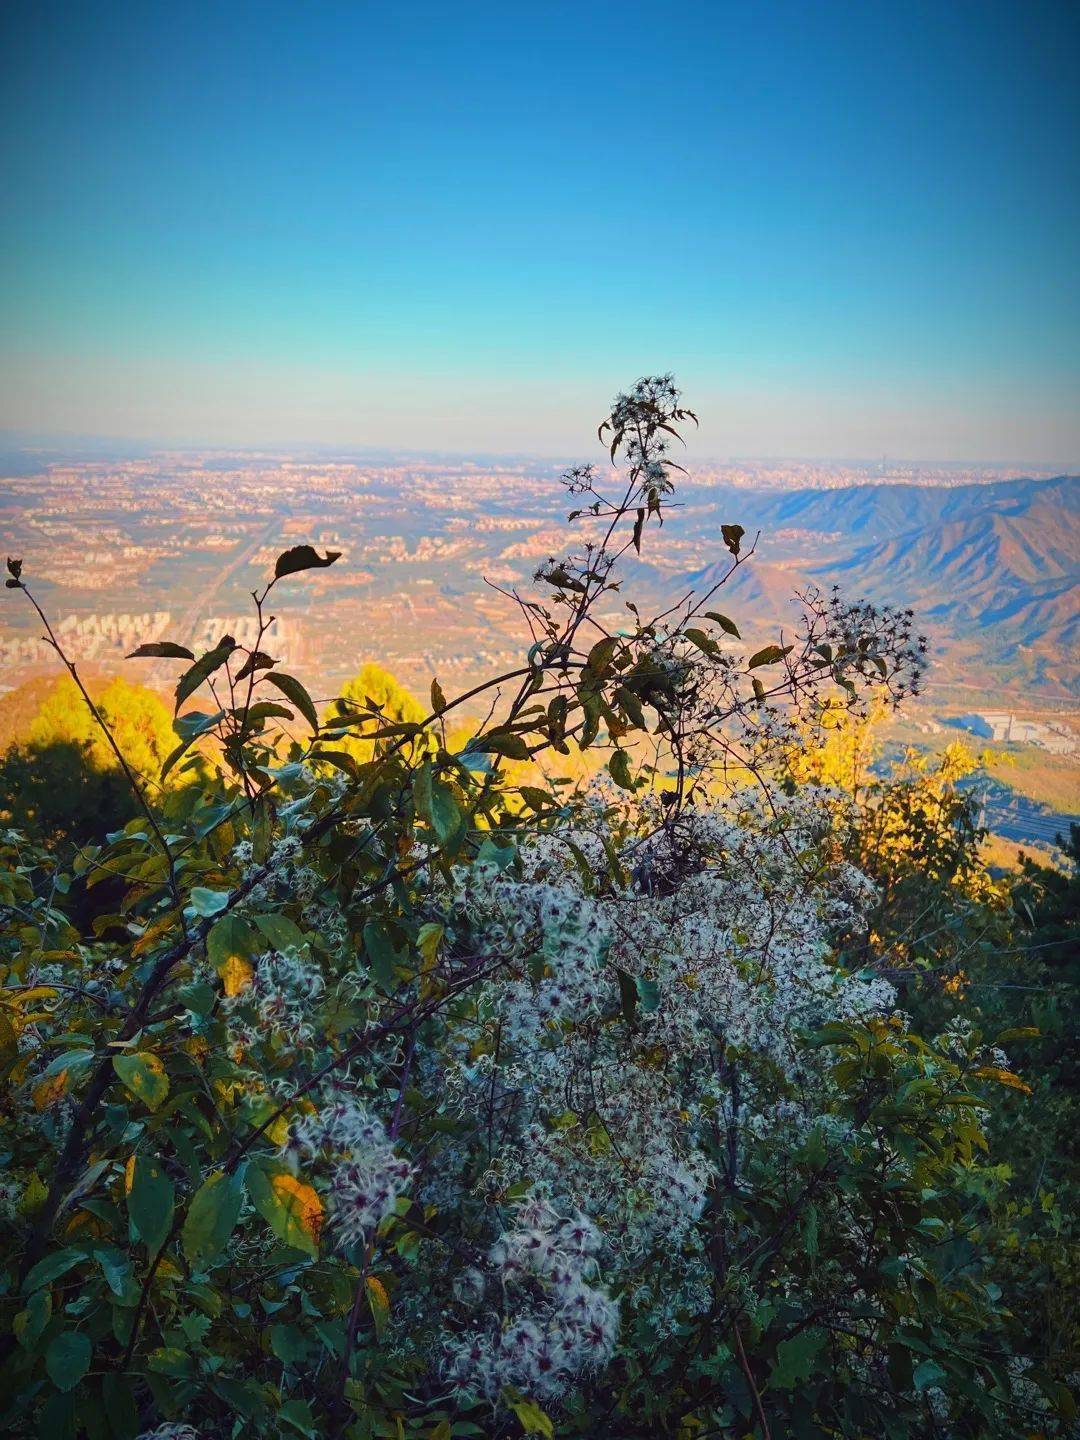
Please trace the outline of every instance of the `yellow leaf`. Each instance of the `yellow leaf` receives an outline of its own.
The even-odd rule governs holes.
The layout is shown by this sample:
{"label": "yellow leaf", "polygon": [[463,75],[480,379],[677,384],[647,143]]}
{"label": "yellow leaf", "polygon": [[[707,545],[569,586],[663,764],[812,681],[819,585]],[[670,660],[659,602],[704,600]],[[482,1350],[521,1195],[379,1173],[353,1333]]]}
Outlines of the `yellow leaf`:
{"label": "yellow leaf", "polygon": [[51,1106],[64,1096],[67,1089],[68,1070],[65,1068],[39,1081],[32,1091],[32,1098],[36,1109],[41,1111]]}
{"label": "yellow leaf", "polygon": [[280,1146],[284,1145],[289,1136],[290,1126],[289,1122],[284,1116],[280,1116],[266,1131],[267,1138],[276,1145]]}
{"label": "yellow leaf", "polygon": [[134,942],[131,947],[132,954],[139,957],[150,950],[161,937],[176,926],[176,918],[174,914],[169,913],[150,924]]}
{"label": "yellow leaf", "polygon": [[418,936],[418,947],[425,961],[429,964],[433,963],[444,934],[444,926],[434,923],[425,923],[420,929]]}
{"label": "yellow leaf", "polygon": [[48,998],[55,998],[58,993],[55,988],[46,986],[39,986],[17,993],[10,1002],[14,1005],[24,1006],[37,1000]]}
{"label": "yellow leaf", "polygon": [[40,1209],[47,1196],[47,1189],[35,1170],[29,1178],[18,1206],[19,1213],[26,1215],[33,1215]]}
{"label": "yellow leaf", "polygon": [[136,1160],[135,1154],[131,1154],[125,1165],[125,1195],[130,1194],[133,1183]]}
{"label": "yellow leaf", "polygon": [[418,937],[418,946],[422,959],[420,983],[421,998],[427,1000],[435,988],[433,980],[436,970],[438,951],[444,936],[444,926],[433,923],[426,923],[421,927]]}
{"label": "yellow leaf", "polygon": [[318,1195],[312,1187],[287,1173],[278,1173],[271,1178],[271,1186],[282,1208],[290,1211],[297,1222],[307,1233],[316,1245],[318,1242],[323,1220],[323,1207]]}
{"label": "yellow leaf", "polygon": [[554,1434],[553,1424],[548,1416],[534,1401],[524,1398],[510,1399],[510,1403],[526,1435],[539,1435],[551,1440]]}
{"label": "yellow leaf", "polygon": [[1000,1067],[986,1066],[975,1070],[973,1074],[975,1078],[988,1079],[1007,1087],[1017,1089],[1026,1094],[1032,1094],[1032,1088],[1012,1072]]}
{"label": "yellow leaf", "polygon": [[253,967],[239,955],[233,954],[228,957],[218,971],[224,983],[224,992],[226,996],[233,996],[238,994],[250,985],[253,977]]}
{"label": "yellow leaf", "polygon": [[102,1232],[102,1226],[100,1220],[85,1210],[79,1210],[72,1217],[64,1229],[64,1234],[69,1237],[84,1229],[96,1236],[100,1236]]}
{"label": "yellow leaf", "polygon": [[366,1282],[369,1303],[377,1337],[381,1339],[390,1310],[390,1300],[384,1285],[377,1277],[368,1276]]}

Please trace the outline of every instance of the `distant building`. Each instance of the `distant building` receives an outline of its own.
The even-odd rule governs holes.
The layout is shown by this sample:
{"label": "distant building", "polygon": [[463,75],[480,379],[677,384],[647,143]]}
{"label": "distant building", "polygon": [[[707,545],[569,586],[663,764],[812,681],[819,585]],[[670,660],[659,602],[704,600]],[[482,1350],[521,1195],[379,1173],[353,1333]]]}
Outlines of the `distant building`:
{"label": "distant building", "polygon": [[1001,743],[1032,744],[1045,749],[1050,753],[1068,756],[1077,750],[1077,739],[1068,729],[1034,721],[1020,720],[1013,713],[992,711],[957,716],[951,723],[965,729],[979,737]]}

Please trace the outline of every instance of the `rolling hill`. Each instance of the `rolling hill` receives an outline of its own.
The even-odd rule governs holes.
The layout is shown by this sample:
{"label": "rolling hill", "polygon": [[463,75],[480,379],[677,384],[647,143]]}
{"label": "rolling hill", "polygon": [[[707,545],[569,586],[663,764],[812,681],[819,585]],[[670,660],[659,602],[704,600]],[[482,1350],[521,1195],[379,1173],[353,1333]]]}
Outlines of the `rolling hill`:
{"label": "rolling hill", "polygon": [[[763,532],[762,554],[734,576],[725,592],[741,613],[778,622],[790,616],[791,592],[810,584],[838,584],[850,595],[914,608],[941,651],[959,643],[982,652],[987,668],[1008,670],[1012,678],[1034,680],[1059,694],[1076,694],[1080,677],[1080,478],[1060,477],[1048,481],[1020,480],[952,487],[885,485],[758,495],[741,503]],[[701,587],[715,583],[726,567],[719,563],[685,573],[679,581]],[[783,547],[769,544],[770,531],[788,536]]]}

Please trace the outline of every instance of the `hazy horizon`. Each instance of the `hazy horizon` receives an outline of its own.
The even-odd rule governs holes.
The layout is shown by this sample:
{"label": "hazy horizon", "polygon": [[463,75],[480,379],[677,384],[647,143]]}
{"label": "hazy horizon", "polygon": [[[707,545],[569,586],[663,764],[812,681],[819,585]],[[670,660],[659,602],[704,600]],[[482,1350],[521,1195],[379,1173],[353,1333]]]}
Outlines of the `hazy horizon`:
{"label": "hazy horizon", "polygon": [[[598,457],[601,464],[604,456],[599,446],[588,452],[581,447],[543,450],[417,448],[409,445],[286,441],[266,444],[109,435],[49,433],[27,435],[20,431],[0,429],[0,467],[15,454],[52,456],[54,464],[103,462],[184,454],[309,459],[315,462],[336,456],[375,461],[408,460],[475,464],[517,462],[559,466]],[[690,463],[701,467],[747,465],[805,465],[906,468],[923,467],[933,470],[1022,470],[1031,478],[1080,478],[1080,461],[1023,457],[962,455],[950,457],[895,454],[724,453],[703,451],[686,457]]]}

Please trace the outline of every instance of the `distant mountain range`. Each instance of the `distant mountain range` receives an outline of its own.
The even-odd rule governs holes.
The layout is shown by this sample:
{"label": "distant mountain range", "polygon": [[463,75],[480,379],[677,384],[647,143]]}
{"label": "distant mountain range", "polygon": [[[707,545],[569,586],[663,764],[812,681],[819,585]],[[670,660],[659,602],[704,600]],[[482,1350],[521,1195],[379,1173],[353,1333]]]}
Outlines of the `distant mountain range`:
{"label": "distant mountain range", "polygon": [[[1061,695],[1076,692],[1080,671],[1080,476],[1044,480],[1023,479],[949,487],[880,484],[828,490],[755,493],[751,504],[744,491],[740,507],[762,531],[761,555],[734,576],[727,591],[742,613],[775,620],[789,616],[791,592],[811,584],[822,587],[837,583],[850,595],[914,608],[945,654],[959,641],[969,664],[981,654],[987,665]],[[714,564],[678,577],[679,583],[708,586],[728,567]]]}

